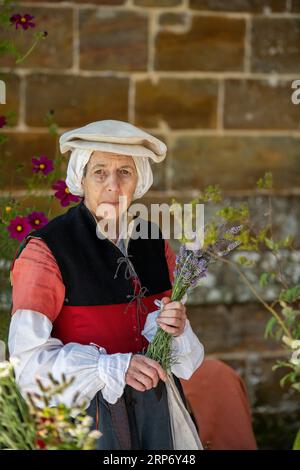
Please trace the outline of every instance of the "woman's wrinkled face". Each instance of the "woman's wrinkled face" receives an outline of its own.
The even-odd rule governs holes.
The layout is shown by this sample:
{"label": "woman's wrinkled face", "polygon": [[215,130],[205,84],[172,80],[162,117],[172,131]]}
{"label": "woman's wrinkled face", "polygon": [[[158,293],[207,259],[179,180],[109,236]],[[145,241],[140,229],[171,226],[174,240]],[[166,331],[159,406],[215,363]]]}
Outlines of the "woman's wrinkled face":
{"label": "woman's wrinkled face", "polygon": [[98,220],[105,218],[105,219],[118,218],[124,210],[127,210],[131,202],[136,186],[138,178],[135,164],[132,157],[100,151],[94,151],[91,156],[86,168],[85,175],[82,179],[82,186],[84,190],[84,201],[89,210],[96,216]]}

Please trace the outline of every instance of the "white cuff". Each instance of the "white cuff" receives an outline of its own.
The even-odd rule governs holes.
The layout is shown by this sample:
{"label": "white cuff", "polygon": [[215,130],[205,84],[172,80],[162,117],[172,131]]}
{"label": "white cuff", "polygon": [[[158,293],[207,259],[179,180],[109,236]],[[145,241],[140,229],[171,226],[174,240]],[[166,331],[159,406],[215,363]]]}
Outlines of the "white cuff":
{"label": "white cuff", "polygon": [[[154,338],[158,328],[158,324],[157,324],[156,320],[159,315],[161,310],[159,309],[152,312],[148,314],[146,320],[142,334],[149,342],[152,342]],[[159,299],[155,299],[154,304],[158,306],[159,307],[161,306],[161,302]],[[185,294],[181,301],[181,303],[185,304],[187,300],[187,294]]]}
{"label": "white cuff", "polygon": [[202,344],[192,329],[189,320],[187,319],[184,331],[181,335],[177,337],[173,337],[172,342],[172,355],[175,359],[176,363],[171,366],[171,371],[179,378],[183,379],[188,380],[203,361],[204,357],[204,349]]}
{"label": "white cuff", "polygon": [[132,355],[132,353],[117,353],[108,355],[106,354],[101,354],[98,363],[98,371],[99,375],[105,384],[101,391],[103,396],[105,400],[112,404],[116,403],[118,399],[122,396],[125,386],[125,375],[129,366]]}
{"label": "white cuff", "polygon": [[156,334],[158,327],[158,323],[157,325],[156,319],[160,313],[160,309],[157,310],[148,314],[146,320],[144,327],[144,328],[141,333],[149,342],[152,342]]}
{"label": "white cuff", "polygon": [[172,338],[172,351],[175,356],[183,356],[187,354],[190,354],[192,350],[192,346],[194,339],[195,334],[194,333],[191,327],[190,323],[188,319],[186,319],[186,322],[184,330],[182,334],[178,336]]}
{"label": "white cuff", "polygon": [[[152,312],[148,314],[146,320],[142,334],[149,342],[152,342],[156,334],[158,327],[156,320],[161,311],[160,308],[159,309]],[[161,306],[161,302],[159,299],[155,299],[154,304],[158,306],[159,307]],[[186,293],[181,301],[184,305],[185,304],[187,300],[187,295]]]}
{"label": "white cuff", "polygon": [[[204,349],[202,344],[192,329],[189,320],[187,319],[183,333],[179,336],[172,338],[171,349],[171,354],[175,361],[170,370],[179,378],[187,380],[189,379],[202,362],[204,357]],[[160,313],[160,309],[148,314],[142,334],[144,335],[149,342],[153,341],[158,328],[156,320]],[[160,305],[160,301],[157,298],[154,303],[158,306]],[[182,303],[186,303],[187,297],[186,294],[182,300]]]}

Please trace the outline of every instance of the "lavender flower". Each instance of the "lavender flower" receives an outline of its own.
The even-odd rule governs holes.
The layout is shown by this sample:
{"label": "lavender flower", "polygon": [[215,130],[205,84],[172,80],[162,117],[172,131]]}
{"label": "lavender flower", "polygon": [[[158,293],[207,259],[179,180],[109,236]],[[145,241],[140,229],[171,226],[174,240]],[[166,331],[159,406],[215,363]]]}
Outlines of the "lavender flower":
{"label": "lavender flower", "polygon": [[[194,250],[188,249],[185,245],[181,245],[178,255],[176,257],[176,262],[174,272],[174,280],[171,298],[171,301],[181,301],[185,295],[193,290],[199,283],[199,281],[207,275],[208,266],[222,256],[226,256],[236,248],[241,242],[232,238],[240,232],[242,226],[233,226],[228,229],[225,225],[220,225],[217,230],[217,241],[202,249]],[[171,365],[175,360],[171,355],[171,345],[172,335],[159,328],[152,342],[149,346],[146,355],[160,363],[166,371],[170,370]]]}

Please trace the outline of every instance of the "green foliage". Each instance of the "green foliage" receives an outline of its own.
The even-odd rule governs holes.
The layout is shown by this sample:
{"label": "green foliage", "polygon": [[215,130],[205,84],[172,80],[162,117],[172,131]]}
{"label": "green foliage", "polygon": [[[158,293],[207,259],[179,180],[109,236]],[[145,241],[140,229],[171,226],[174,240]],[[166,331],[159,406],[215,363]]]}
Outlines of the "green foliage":
{"label": "green foliage", "polygon": [[296,436],[293,446],[293,450],[300,450],[300,428]]}
{"label": "green foliage", "polygon": [[217,203],[222,201],[222,197],[221,190],[219,186],[220,185],[209,185],[204,191],[201,199],[203,203],[204,202],[212,202]]}
{"label": "green foliage", "polygon": [[242,266],[245,267],[252,267],[256,265],[255,261],[250,259],[243,255],[236,257],[236,262]]}
{"label": "green foliage", "polygon": [[75,396],[70,408],[60,402],[60,395],[73,383],[74,377],[68,380],[63,375],[60,383],[49,374],[49,385],[45,386],[37,380],[39,392],[29,394],[27,399],[23,398],[14,377],[13,368],[9,362],[0,362],[0,449],[19,450],[37,450],[41,449],[52,450],[87,450],[94,449],[96,440],[99,436],[99,431],[91,431],[92,418],[86,416],[84,403],[77,407]]}
{"label": "green foliage", "polygon": [[273,185],[273,178],[272,173],[268,172],[264,175],[264,176],[257,181],[257,187],[260,189],[264,189],[268,190],[272,189]]}
{"label": "green foliage", "polygon": [[[0,5],[0,21],[1,29],[9,39],[5,38],[0,41],[0,55],[7,55],[12,56],[15,60],[15,64],[19,64],[23,62],[33,51],[37,46],[39,42],[47,37],[47,31],[36,31],[29,27],[26,31],[21,30],[19,31],[11,27],[13,26],[10,20],[11,16],[15,13],[15,9],[18,5],[12,0],[3,0]],[[30,47],[26,50],[20,50],[16,44],[14,38],[23,33],[27,33],[25,34],[32,39],[32,43]]]}
{"label": "green foliage", "polygon": [[216,215],[220,217],[229,222],[237,222],[242,223],[248,220],[249,218],[249,209],[247,204],[245,203],[244,203],[237,207],[228,206],[224,207],[218,211],[217,210]]}
{"label": "green foliage", "polygon": [[277,322],[275,317],[271,317],[268,321],[265,328],[265,332],[264,334],[265,338],[271,337],[275,337],[276,333]]}
{"label": "green foliage", "polygon": [[260,274],[259,283],[261,287],[265,287],[270,281],[276,277],[276,273],[270,272],[265,272]]}
{"label": "green foliage", "polygon": [[2,0],[0,7],[0,23],[4,26],[10,26],[10,21],[9,19],[13,11],[13,10],[15,3],[13,0]]}
{"label": "green foliage", "polygon": [[279,300],[282,301],[289,303],[293,303],[300,299],[300,284],[298,284],[292,287],[281,291],[280,295],[279,296]]}

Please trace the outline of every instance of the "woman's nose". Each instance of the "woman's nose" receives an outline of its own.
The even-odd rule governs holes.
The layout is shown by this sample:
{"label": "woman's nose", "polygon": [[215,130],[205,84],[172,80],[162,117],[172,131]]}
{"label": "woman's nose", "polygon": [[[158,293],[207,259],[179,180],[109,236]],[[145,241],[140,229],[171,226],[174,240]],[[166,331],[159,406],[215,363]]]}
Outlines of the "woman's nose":
{"label": "woman's nose", "polygon": [[107,189],[110,191],[117,191],[119,188],[119,184],[118,175],[115,173],[111,173],[108,178],[107,181]]}

